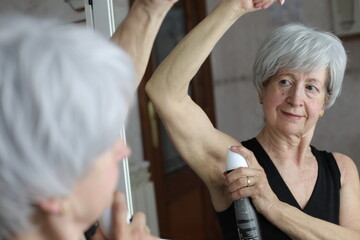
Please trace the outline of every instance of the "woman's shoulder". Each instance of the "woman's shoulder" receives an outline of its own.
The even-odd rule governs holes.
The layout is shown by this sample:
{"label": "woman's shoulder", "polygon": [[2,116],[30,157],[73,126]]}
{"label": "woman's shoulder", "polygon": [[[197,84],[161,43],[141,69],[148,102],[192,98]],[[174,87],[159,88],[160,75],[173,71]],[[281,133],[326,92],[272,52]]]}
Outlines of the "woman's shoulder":
{"label": "woman's shoulder", "polygon": [[354,161],[348,156],[342,153],[336,152],[332,152],[333,155],[336,161],[341,172],[346,171],[352,169],[356,169],[356,165]]}
{"label": "woman's shoulder", "polygon": [[332,152],[333,155],[339,168],[341,175],[341,185],[342,185],[350,179],[355,178],[359,179],[358,171],[357,167],[354,161],[348,156],[342,153],[336,152]]}

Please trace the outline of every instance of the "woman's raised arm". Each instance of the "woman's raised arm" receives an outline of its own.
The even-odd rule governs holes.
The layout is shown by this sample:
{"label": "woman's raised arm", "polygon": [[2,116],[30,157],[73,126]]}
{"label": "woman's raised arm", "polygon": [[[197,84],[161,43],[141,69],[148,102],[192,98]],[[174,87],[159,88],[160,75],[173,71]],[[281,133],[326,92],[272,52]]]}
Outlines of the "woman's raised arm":
{"label": "woman's raised arm", "polygon": [[216,6],[214,10],[185,37],[159,66],[146,86],[146,91],[153,103],[169,134],[177,149],[185,160],[208,186],[209,190],[216,185],[222,183],[223,179],[222,173],[225,169],[224,162],[227,146],[238,143],[235,139],[215,129],[203,110],[196,104],[192,100],[188,94],[188,90],[190,82],[212,50],[217,42],[232,25],[235,22],[245,13],[257,10],[254,6],[265,8],[271,5],[275,0],[264,0],[260,1],[244,0],[223,0]]}
{"label": "woman's raised arm", "polygon": [[134,61],[137,79],[139,84],[144,74],[154,41],[161,25],[166,15],[173,5],[173,4],[179,0],[135,0],[126,17],[116,30],[111,39],[114,42],[120,46],[126,51]]}

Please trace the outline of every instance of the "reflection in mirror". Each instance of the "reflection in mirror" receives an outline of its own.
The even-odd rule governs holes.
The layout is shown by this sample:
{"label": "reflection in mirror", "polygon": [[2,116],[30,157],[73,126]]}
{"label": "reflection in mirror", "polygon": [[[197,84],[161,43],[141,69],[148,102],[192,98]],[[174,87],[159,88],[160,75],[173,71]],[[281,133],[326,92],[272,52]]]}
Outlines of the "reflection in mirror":
{"label": "reflection in mirror", "polygon": [[[162,26],[159,31],[158,35],[155,42],[155,57],[156,65],[159,65],[177,44],[186,34],[185,20],[184,15],[185,17],[184,9],[181,2],[179,2],[171,9],[166,17]],[[160,132],[162,148],[162,151],[164,159],[164,172],[168,174],[180,169],[187,165],[180,156],[176,150],[165,129],[162,123],[160,121]]]}
{"label": "reflection in mirror", "polygon": [[[127,168],[123,168],[128,172],[123,172],[120,180],[118,181],[120,186],[124,181],[127,185],[127,189],[131,189],[131,192],[127,193],[128,199],[128,203],[131,204],[132,212],[144,212],[147,220],[147,224],[150,229],[152,234],[159,237],[159,231],[157,211],[156,204],[154,187],[149,170],[150,163],[144,160],[142,145],[142,141],[138,103],[135,98],[130,110],[125,130],[126,134],[127,145],[131,148],[132,152],[128,159]],[[119,26],[126,16],[129,9],[129,0],[105,0],[107,1],[111,1],[114,18],[114,25]]]}
{"label": "reflection in mirror", "polygon": [[[86,1],[85,9],[86,11],[87,25],[100,33],[107,38],[110,38],[113,34],[117,25],[116,26],[115,19],[117,19],[119,23],[125,16],[127,12],[114,11],[113,0],[108,0],[104,1],[93,1],[91,5]],[[126,197],[127,207],[130,215],[134,214],[133,213],[132,199],[131,190],[128,160],[126,156],[123,160],[119,166],[119,170],[120,174],[117,189],[120,191],[125,193]],[[119,129],[114,129],[114,131],[119,131],[120,138],[126,143],[125,129],[123,126],[119,126]],[[124,16],[119,15],[123,14]]]}

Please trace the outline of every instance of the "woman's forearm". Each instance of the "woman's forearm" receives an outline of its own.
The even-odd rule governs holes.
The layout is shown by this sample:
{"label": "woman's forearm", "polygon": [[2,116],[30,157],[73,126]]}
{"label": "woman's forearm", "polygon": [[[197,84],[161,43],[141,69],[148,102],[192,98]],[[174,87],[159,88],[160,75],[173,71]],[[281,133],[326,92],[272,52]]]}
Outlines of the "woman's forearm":
{"label": "woman's forearm", "polygon": [[[152,78],[148,83],[147,88],[147,93],[157,99],[161,97],[165,97],[164,94],[171,97],[174,100],[187,96],[187,91],[189,83],[193,77],[197,72],[218,41],[231,26],[242,14],[230,11],[232,1],[222,1],[217,7],[182,40],[156,70]],[[162,93],[162,96],[157,95],[158,91]]]}
{"label": "woman's forearm", "polygon": [[328,222],[322,220],[308,215],[304,213],[298,209],[285,203],[281,202],[278,205],[273,207],[266,216],[266,218],[293,239],[298,240],[304,240],[302,239],[311,240],[329,240],[350,239],[348,240],[356,239],[360,239],[360,233],[356,231]]}
{"label": "woman's forearm", "polygon": [[117,44],[127,51],[134,62],[138,83],[140,82],[145,72],[154,41],[161,25],[166,15],[173,5],[178,0],[136,0],[131,7],[127,16],[117,29],[111,39]]}

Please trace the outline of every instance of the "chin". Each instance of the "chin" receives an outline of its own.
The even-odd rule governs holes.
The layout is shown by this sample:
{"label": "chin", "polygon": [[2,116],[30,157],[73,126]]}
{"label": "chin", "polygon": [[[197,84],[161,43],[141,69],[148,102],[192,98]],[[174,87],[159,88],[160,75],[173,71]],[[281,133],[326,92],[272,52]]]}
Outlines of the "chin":
{"label": "chin", "polygon": [[285,135],[289,136],[296,135],[301,135],[302,131],[303,133],[302,129],[301,129],[294,127],[289,126],[287,127],[283,127],[281,130],[281,132]]}

